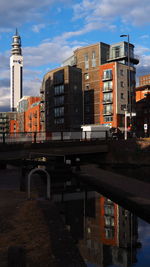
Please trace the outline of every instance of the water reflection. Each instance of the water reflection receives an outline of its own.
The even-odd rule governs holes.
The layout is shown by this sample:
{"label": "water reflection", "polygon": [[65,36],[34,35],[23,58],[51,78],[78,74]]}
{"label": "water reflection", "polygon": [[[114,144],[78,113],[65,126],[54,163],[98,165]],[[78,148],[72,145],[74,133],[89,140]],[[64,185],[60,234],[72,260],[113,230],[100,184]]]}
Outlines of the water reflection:
{"label": "water reflection", "polygon": [[86,192],[66,193],[62,195],[57,194],[53,195],[53,199],[57,202],[64,221],[68,230],[71,234],[76,242],[80,250],[80,252],[88,267],[99,267],[109,266],[113,267],[118,266],[124,267],[131,266],[137,262],[137,251],[140,244],[138,240],[138,218],[130,212],[119,206],[107,198],[95,192]]}

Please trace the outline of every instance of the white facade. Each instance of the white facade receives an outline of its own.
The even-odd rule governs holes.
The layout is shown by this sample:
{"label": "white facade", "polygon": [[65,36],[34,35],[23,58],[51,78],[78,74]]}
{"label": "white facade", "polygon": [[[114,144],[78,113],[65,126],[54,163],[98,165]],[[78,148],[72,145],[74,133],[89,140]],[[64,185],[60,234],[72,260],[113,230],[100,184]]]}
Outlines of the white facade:
{"label": "white facade", "polygon": [[12,50],[12,54],[10,58],[10,84],[11,100],[10,98],[11,104],[10,102],[11,109],[12,111],[16,111],[18,101],[22,98],[22,86],[23,68],[23,57],[21,53],[21,40],[19,35],[18,37],[17,31],[15,36],[13,36]]}

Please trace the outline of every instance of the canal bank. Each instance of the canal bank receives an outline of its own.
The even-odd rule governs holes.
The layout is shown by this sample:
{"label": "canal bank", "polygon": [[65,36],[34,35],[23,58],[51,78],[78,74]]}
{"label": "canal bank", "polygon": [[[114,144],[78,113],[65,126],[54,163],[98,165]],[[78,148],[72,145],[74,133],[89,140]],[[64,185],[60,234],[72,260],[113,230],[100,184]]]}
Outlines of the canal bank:
{"label": "canal bank", "polygon": [[94,190],[102,194],[118,204],[129,210],[133,213],[150,223],[150,183],[139,181],[131,177],[127,177],[120,174],[113,173],[102,169],[97,165],[93,164],[88,164],[90,165],[85,165],[81,167],[81,172],[77,175],[79,175],[78,179],[83,182],[92,186]]}
{"label": "canal bank", "polygon": [[[20,172],[19,168],[8,167],[10,169],[0,170],[0,267],[8,267],[8,261],[20,259],[19,251],[24,251],[25,258],[23,260],[27,265],[29,267],[55,267],[78,266],[84,267],[86,266],[75,243],[62,220],[58,210],[53,202],[38,198],[37,192],[33,192],[31,196],[33,200],[27,200],[27,192],[20,192]],[[14,251],[17,253],[17,257],[12,255],[8,257],[8,251]],[[17,261],[16,266],[20,266]]]}

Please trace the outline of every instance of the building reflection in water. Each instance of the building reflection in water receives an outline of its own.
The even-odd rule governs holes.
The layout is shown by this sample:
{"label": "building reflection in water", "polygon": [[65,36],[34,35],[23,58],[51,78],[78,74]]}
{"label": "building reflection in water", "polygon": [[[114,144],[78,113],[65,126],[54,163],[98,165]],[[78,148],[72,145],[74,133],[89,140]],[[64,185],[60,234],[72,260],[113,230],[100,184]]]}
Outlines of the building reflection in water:
{"label": "building reflection in water", "polygon": [[87,266],[91,263],[101,267],[114,265],[124,267],[130,266],[136,262],[136,253],[138,242],[138,230],[137,217],[128,211],[114,203],[110,199],[106,198],[95,192],[91,192],[85,193],[76,193],[64,196],[63,203],[61,201],[60,205],[62,213],[63,218],[67,228],[71,233],[79,248],[82,256],[87,264]]}

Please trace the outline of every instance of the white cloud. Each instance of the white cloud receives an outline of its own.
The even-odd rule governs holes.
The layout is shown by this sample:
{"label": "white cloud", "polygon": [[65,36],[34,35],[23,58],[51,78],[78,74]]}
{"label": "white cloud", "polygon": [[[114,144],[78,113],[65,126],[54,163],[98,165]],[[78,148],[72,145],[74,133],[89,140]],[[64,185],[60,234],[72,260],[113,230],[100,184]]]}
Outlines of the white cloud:
{"label": "white cloud", "polygon": [[150,72],[150,48],[142,46],[136,46],[135,49],[135,55],[136,53],[139,57],[139,63],[136,68],[137,69],[136,73],[137,71],[137,76],[149,74]]}
{"label": "white cloud", "polygon": [[77,19],[82,18],[86,20],[84,21],[90,21],[95,20],[99,18],[104,21],[112,21],[116,19],[116,17],[120,17],[124,23],[130,23],[136,25],[141,25],[150,22],[150,15],[149,17],[150,9],[149,0],[142,0],[144,1],[136,0],[121,0],[123,1],[117,0],[83,0],[80,4],[75,4],[73,8],[74,10],[74,19]]}
{"label": "white cloud", "polygon": [[35,79],[29,80],[25,79],[23,83],[23,94],[25,95],[34,96],[38,96],[40,93],[41,82],[42,82],[40,79],[36,78]]}
{"label": "white cloud", "polygon": [[32,31],[36,33],[38,33],[42,30],[40,29],[44,29],[46,25],[44,24],[36,24],[38,25],[33,25],[32,27]]}
{"label": "white cloud", "polygon": [[[0,1],[0,31],[5,31],[12,28],[17,27],[24,23],[35,20],[39,20],[43,16],[44,12],[43,11],[50,9],[52,4],[56,2],[54,0],[41,0],[43,1],[37,0],[38,1],[32,0],[17,0],[9,1],[11,0],[6,0],[4,1]],[[58,3],[62,1],[64,0],[59,0],[57,1]]]}
{"label": "white cloud", "polygon": [[147,34],[141,36],[138,38],[143,39],[148,39],[150,36]]}
{"label": "white cloud", "polygon": [[25,67],[38,67],[44,65],[42,66],[49,64],[60,64],[63,60],[71,55],[75,47],[71,47],[68,45],[67,44],[63,45],[62,43],[56,42],[46,42],[48,43],[43,43],[36,47],[26,47],[23,49],[24,61]]}

